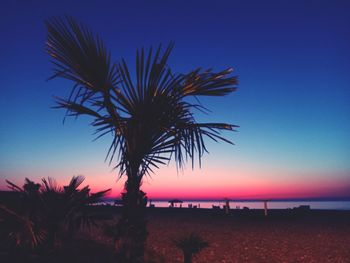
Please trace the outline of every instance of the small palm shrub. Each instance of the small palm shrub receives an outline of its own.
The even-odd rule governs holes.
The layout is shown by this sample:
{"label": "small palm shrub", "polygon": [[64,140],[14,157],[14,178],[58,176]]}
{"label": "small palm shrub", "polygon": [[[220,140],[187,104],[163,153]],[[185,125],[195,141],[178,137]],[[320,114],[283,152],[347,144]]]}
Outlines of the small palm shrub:
{"label": "small palm shrub", "polygon": [[182,250],[184,258],[184,263],[192,263],[193,254],[194,255],[198,253],[205,248],[209,246],[209,243],[202,239],[199,235],[195,233],[191,233],[190,235],[181,237],[177,239],[173,240],[174,245],[178,248]]}
{"label": "small palm shrub", "polygon": [[34,248],[40,245],[45,245],[50,248],[54,248],[58,244],[63,236],[72,237],[75,231],[83,227],[88,227],[95,223],[96,215],[92,214],[88,208],[89,205],[99,202],[106,194],[109,190],[94,193],[90,193],[90,188],[87,186],[79,188],[84,180],[84,176],[73,176],[69,184],[63,187],[59,186],[54,179],[50,178],[46,179],[42,179],[42,184],[37,184],[26,178],[23,187],[20,187],[11,182],[7,181],[9,189],[17,193],[16,200],[12,202],[0,204],[0,220],[1,224],[0,229],[1,238],[10,240],[17,247],[23,247]]}

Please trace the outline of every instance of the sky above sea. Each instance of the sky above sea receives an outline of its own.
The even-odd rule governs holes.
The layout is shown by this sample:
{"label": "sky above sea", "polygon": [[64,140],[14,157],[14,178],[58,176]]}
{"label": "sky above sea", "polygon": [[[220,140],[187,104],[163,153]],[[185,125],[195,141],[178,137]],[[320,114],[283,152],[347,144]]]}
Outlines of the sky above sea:
{"label": "sky above sea", "polygon": [[52,74],[51,60],[45,52],[46,31],[44,20],[54,16],[70,15],[90,28],[101,36],[116,62],[123,58],[133,66],[137,48],[165,45],[174,40],[175,46],[168,64],[174,72],[185,73],[198,67],[219,71],[232,66],[239,80],[238,91],[222,98],[203,98],[200,102],[212,111],[207,115],[197,112],[198,122],[224,122],[239,125],[238,131],[223,133],[225,137],[234,142],[234,146],[207,140],[209,154],[203,158],[201,169],[197,164],[193,170],[190,162],[183,171],[178,171],[173,161],[144,180],[142,188],[152,198],[252,198],[312,198],[317,197],[350,198],[350,159],[350,3],[346,1],[197,1],[190,0],[168,1],[15,1],[5,0],[0,3],[1,58],[0,63],[0,189],[6,189],[5,179],[21,185],[26,177],[36,181],[49,176],[64,184],[74,175],[85,175],[85,181],[94,191],[112,188],[112,195],[118,196],[123,188],[124,178],[118,180],[117,172],[104,160],[112,138],[108,136],[93,142],[95,137],[88,118],[67,118],[63,126],[64,111],[50,108],[55,105],[53,96],[67,97],[73,84],[62,80],[46,81]]}

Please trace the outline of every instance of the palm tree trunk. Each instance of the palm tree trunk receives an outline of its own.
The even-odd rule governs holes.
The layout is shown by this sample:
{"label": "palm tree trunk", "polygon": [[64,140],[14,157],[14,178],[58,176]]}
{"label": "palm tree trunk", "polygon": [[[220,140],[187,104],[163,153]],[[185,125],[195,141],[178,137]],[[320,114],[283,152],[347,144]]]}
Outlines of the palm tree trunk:
{"label": "palm tree trunk", "polygon": [[147,236],[146,224],[147,224],[145,217],[145,210],[147,202],[147,198],[145,193],[140,190],[140,180],[136,177],[129,176],[125,186],[126,192],[122,194],[123,204],[123,209],[122,216],[119,222],[119,225],[122,233],[121,242],[121,256],[129,263],[140,263],[144,262],[144,253]]}

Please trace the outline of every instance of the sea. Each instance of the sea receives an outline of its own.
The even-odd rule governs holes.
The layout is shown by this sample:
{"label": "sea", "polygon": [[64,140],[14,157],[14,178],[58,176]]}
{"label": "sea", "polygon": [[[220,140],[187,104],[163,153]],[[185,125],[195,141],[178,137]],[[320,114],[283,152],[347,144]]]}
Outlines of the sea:
{"label": "sea", "polygon": [[[291,209],[296,208],[300,206],[308,206],[312,209],[323,210],[350,210],[350,201],[288,201],[276,201],[272,200],[267,202],[268,209]],[[174,207],[191,208],[191,207],[211,209],[213,206],[222,208],[226,203],[225,199],[221,201],[215,200],[182,200],[182,203],[174,203]],[[241,209],[245,208],[254,209],[264,209],[264,201],[230,201],[229,205],[231,209]],[[147,206],[154,205],[154,207],[169,207],[170,205],[169,201],[165,200],[150,200]],[[113,205],[115,201],[107,201],[103,203],[106,204]]]}

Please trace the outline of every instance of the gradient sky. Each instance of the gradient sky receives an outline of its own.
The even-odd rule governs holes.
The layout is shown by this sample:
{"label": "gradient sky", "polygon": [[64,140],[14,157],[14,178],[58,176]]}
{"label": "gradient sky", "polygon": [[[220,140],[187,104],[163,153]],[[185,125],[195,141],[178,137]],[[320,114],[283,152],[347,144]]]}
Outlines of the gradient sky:
{"label": "gradient sky", "polygon": [[67,182],[71,176],[80,174],[86,176],[86,181],[95,191],[113,187],[113,194],[118,195],[122,189],[123,180],[117,181],[116,173],[104,160],[110,141],[109,136],[93,143],[93,130],[88,124],[89,119],[69,119],[62,125],[64,111],[50,109],[53,104],[53,95],[67,96],[72,84],[62,80],[45,81],[51,74],[52,67],[44,50],[46,35],[44,20],[52,16],[71,15],[100,34],[111,51],[114,59],[118,60],[122,57],[133,64],[136,48],[175,41],[175,47],[169,65],[177,72],[186,72],[199,66],[219,70],[229,67],[234,68],[240,82],[238,91],[224,98],[211,98],[201,100],[213,112],[208,116],[198,115],[199,120],[225,122],[240,125],[239,132],[225,134],[236,145],[216,144],[208,141],[209,155],[205,156],[202,167],[192,171],[190,163],[183,172],[177,172],[173,163],[159,170],[150,178],[145,179],[143,188],[151,198],[224,198],[289,198],[312,197],[350,197],[350,1],[242,1],[153,1],[5,1],[0,3],[0,69],[0,188],[5,190],[5,179],[21,184],[26,176],[34,181],[50,175],[62,183]]}

